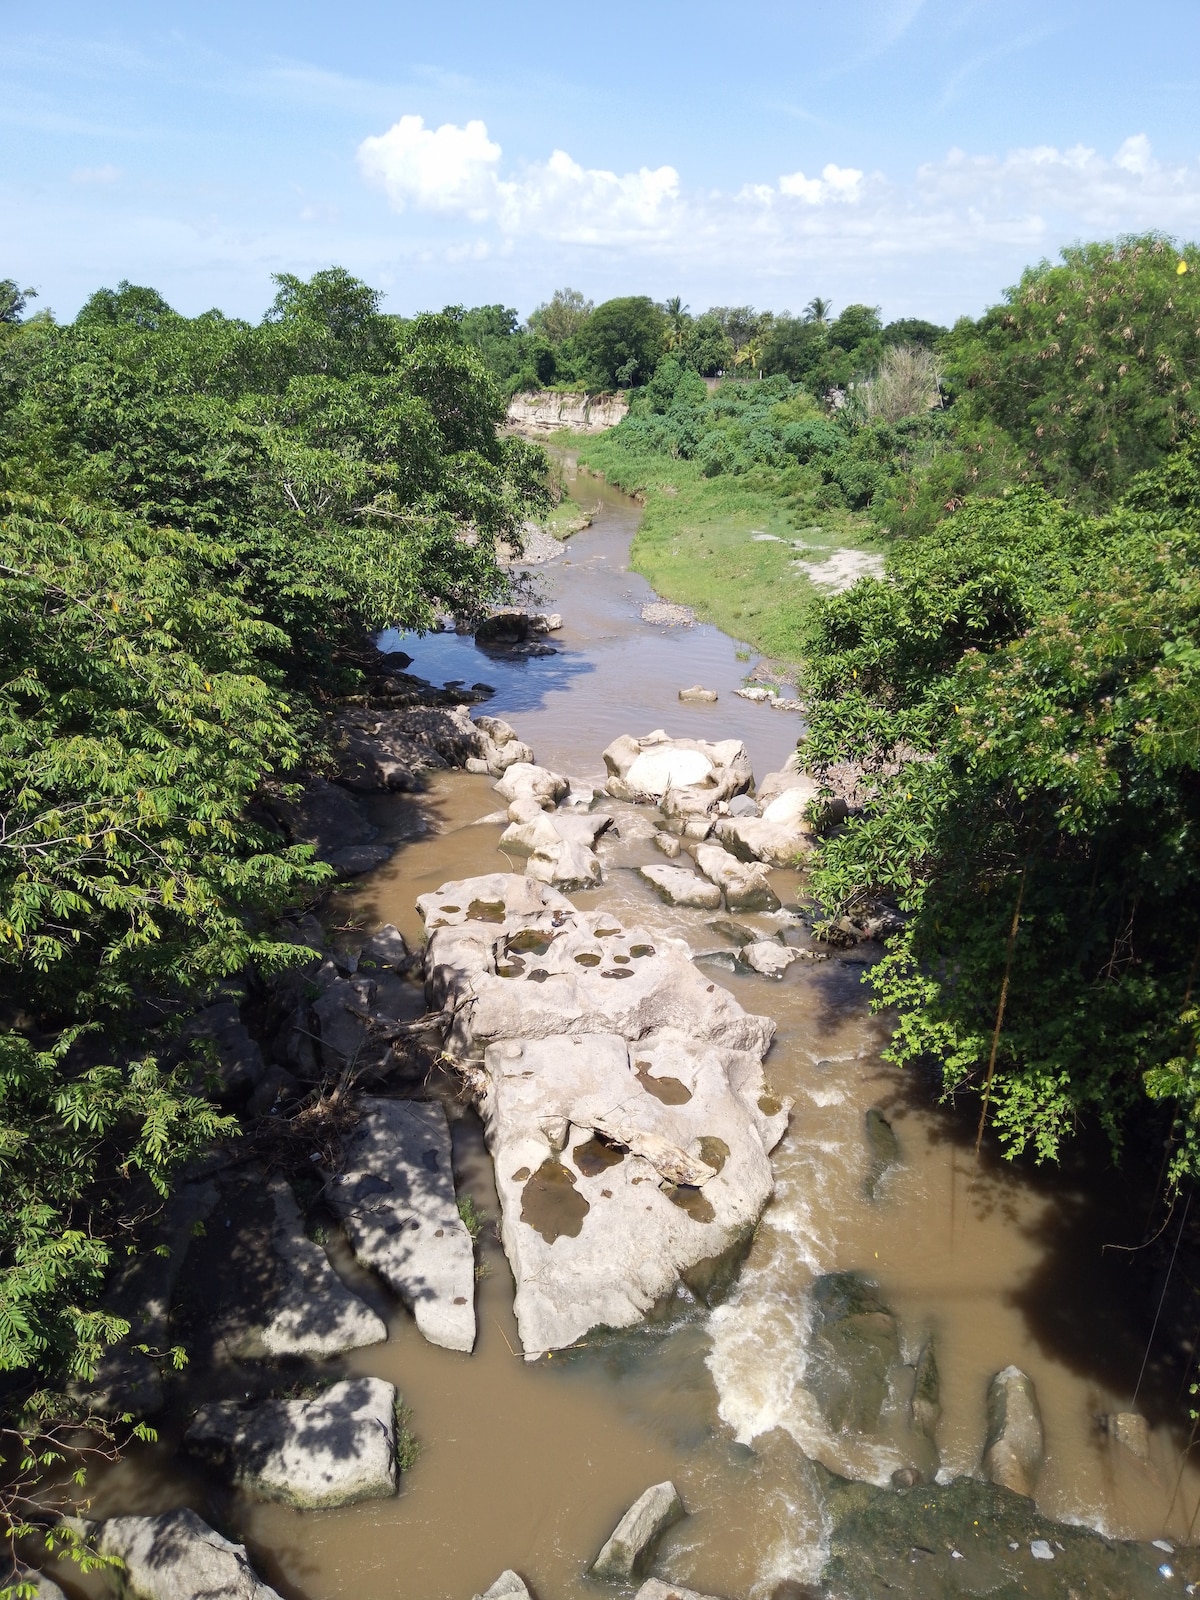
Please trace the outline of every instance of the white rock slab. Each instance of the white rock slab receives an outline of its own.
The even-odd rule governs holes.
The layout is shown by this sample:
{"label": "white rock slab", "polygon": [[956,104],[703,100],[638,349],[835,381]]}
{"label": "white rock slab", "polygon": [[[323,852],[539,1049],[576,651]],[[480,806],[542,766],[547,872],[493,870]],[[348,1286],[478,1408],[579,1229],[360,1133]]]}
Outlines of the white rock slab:
{"label": "white rock slab", "polygon": [[251,1331],[240,1353],[247,1355],[324,1357],[384,1341],[387,1337],[386,1324],[366,1303],[340,1280],[323,1249],[305,1234],[301,1215],[289,1185],[282,1179],[275,1179],[267,1186],[276,1216],[271,1241],[283,1271],[283,1287],[262,1326]]}
{"label": "white rock slab", "polygon": [[[481,1108],[502,1208],[502,1239],[516,1280],[515,1313],[527,1357],[572,1345],[595,1328],[634,1325],[684,1277],[703,1292],[709,1267],[746,1241],[774,1188],[769,1153],[786,1128],[788,1105],[768,1098],[759,1053],[719,1048],[671,1031],[629,1042],[615,1035],[587,1034],[495,1043],[485,1054],[486,1085]],[[695,1186],[679,1188],[662,1176],[679,1152],[693,1159]]]}
{"label": "white rock slab", "polygon": [[250,1566],[245,1547],[223,1538],[188,1508],[153,1516],[111,1518],[102,1524],[97,1545],[101,1554],[118,1557],[125,1563],[121,1578],[126,1593],[140,1600],[279,1600],[277,1593],[260,1579]]}
{"label": "white rock slab", "polygon": [[312,1399],[273,1400],[244,1404],[230,1400],[202,1407],[184,1436],[184,1447],[212,1463],[234,1483],[254,1495],[305,1509],[336,1507],[395,1494],[397,1483],[394,1386],[380,1379],[366,1377],[344,1380]]}
{"label": "white rock slab", "polygon": [[458,1212],[451,1160],[451,1143],[444,1109],[436,1102],[366,1098],[360,1102],[361,1120],[345,1142],[345,1168],[329,1180],[326,1196],[343,1223],[358,1260],[375,1270],[411,1311],[419,1329],[430,1342],[450,1349],[471,1351],[475,1338],[473,1242]]}
{"label": "white rock slab", "polygon": [[[625,930],[609,912],[576,912],[562,895],[536,909],[531,895],[522,901],[531,908],[524,917],[513,909],[521,896],[492,877],[456,882],[418,900],[431,932],[426,961],[426,999],[452,1013],[447,1044],[459,1055],[477,1055],[494,1040],[578,1033],[613,1033],[633,1040],[667,1027],[727,1047],[765,1054],[775,1029],[772,1019],[746,1014],[730,994],[695,969],[686,942],[635,928]],[[492,921],[460,920],[474,907]],[[537,887],[514,875],[510,883]]]}
{"label": "white rock slab", "polygon": [[776,866],[795,866],[815,849],[816,839],[811,830],[792,827],[757,817],[728,817],[717,820],[714,831],[723,846],[742,861],[759,861]]}
{"label": "white rock slab", "polygon": [[481,1595],[474,1596],[474,1600],[533,1600],[531,1593],[525,1583],[516,1572],[508,1569]]}
{"label": "white rock slab", "polygon": [[719,909],[722,902],[721,891],[717,886],[686,868],[654,864],[639,866],[639,876],[651,884],[668,904],[705,909]]}
{"label": "white rock slab", "polygon": [[517,762],[507,768],[500,779],[492,787],[510,803],[520,796],[531,796],[538,799],[546,806],[552,806],[568,794],[570,786],[567,778],[538,765],[526,762]]}
{"label": "white rock slab", "polygon": [[653,1553],[654,1547],[665,1532],[687,1514],[673,1482],[667,1481],[648,1488],[624,1515],[590,1569],[593,1576],[612,1581],[627,1582],[641,1574]]}
{"label": "white rock slab", "polygon": [[740,953],[742,961],[764,977],[781,978],[788,968],[798,957],[795,951],[773,940],[754,942],[743,947]]}
{"label": "white rock slab", "polygon": [[714,772],[713,764],[700,750],[684,747],[666,746],[640,752],[626,774],[625,781],[633,791],[660,799],[668,789],[707,783]]}
{"label": "white rock slab", "polygon": [[567,839],[558,839],[555,843],[535,849],[529,856],[526,866],[526,875],[534,880],[551,885],[564,891],[578,891],[598,886],[602,878],[600,863],[589,845]]}

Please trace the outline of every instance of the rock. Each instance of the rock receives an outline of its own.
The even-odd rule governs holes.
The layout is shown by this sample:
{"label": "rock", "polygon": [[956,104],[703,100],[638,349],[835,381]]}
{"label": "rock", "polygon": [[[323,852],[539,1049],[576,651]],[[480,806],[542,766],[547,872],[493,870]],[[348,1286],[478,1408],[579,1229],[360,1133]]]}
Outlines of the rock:
{"label": "rock", "polygon": [[678,698],[681,702],[700,703],[717,703],[718,695],[716,691],[705,688],[698,684],[678,691]]}
{"label": "rock", "polygon": [[376,986],[367,976],[349,978],[338,977],[329,982],[311,1006],[322,1060],[327,1072],[338,1073],[357,1061],[366,1049]]}
{"label": "rock", "polygon": [[774,940],[757,940],[744,946],[741,951],[741,960],[761,975],[777,979],[782,978],[786,970],[798,957],[798,953]]}
{"label": "rock", "polygon": [[931,1442],[935,1442],[936,1427],[941,1415],[940,1390],[940,1380],[933,1339],[928,1339],[922,1348],[916,1364],[910,1412],[913,1429]]}
{"label": "rock", "polygon": [[154,1516],[111,1518],[101,1525],[97,1548],[102,1555],[119,1558],[125,1565],[120,1579],[124,1592],[140,1600],[280,1600],[276,1592],[261,1581],[250,1565],[245,1547],[223,1538],[190,1509],[181,1509]]}
{"label": "rock", "polygon": [[341,708],[334,718],[332,742],[340,783],[359,792],[410,791],[417,786],[422,772],[464,766],[467,759],[481,755],[480,737],[464,705],[415,705],[403,709],[383,711],[375,707],[350,706]]}
{"label": "rock", "polygon": [[878,1187],[885,1174],[900,1161],[899,1143],[892,1127],[879,1107],[870,1107],[865,1114],[864,1124],[868,1154],[868,1168],[865,1187],[868,1199],[877,1198]]}
{"label": "rock", "polygon": [[164,1402],[163,1380],[155,1362],[135,1347],[146,1344],[151,1350],[165,1350],[170,1344],[170,1313],[175,1287],[197,1229],[211,1214],[219,1198],[217,1185],[210,1180],[182,1183],[169,1199],[157,1223],[147,1232],[146,1249],[116,1274],[102,1301],[104,1310],[129,1322],[129,1334],[102,1354],[93,1378],[80,1388],[93,1408],[106,1416],[131,1410],[145,1417],[160,1410]]}
{"label": "rock", "polygon": [[413,966],[414,958],[399,930],[393,924],[385,924],[375,931],[364,943],[359,954],[359,969],[365,971],[376,968],[405,972]]}
{"label": "rock", "polygon": [[721,938],[739,948],[762,940],[762,935],[758,931],[728,919],[720,918],[707,923],[707,927]]}
{"label": "rock", "polygon": [[285,830],[292,843],[312,845],[318,858],[332,865],[344,876],[371,869],[390,857],[390,847],[372,844],[379,831],[369,823],[362,801],[344,789],[322,778],[310,778],[296,797],[272,799],[270,809]]}
{"label": "rock", "polygon": [[661,729],[639,739],[625,734],[611,743],[603,753],[608,774],[606,789],[615,798],[645,803],[659,803],[666,814],[682,818],[710,814],[718,804],[749,788],[754,778],[744,744],[736,740],[715,742],[671,738]]}
{"label": "rock", "polygon": [[593,1577],[616,1582],[628,1582],[642,1573],[652,1556],[657,1542],[666,1531],[687,1514],[673,1482],[667,1481],[648,1488],[624,1515],[590,1568]]}
{"label": "rock", "polygon": [[758,817],[758,806],[755,800],[747,794],[740,794],[733,797],[728,803],[728,814],[734,818]]}
{"label": "rock", "polygon": [[676,859],[680,856],[682,847],[678,838],[672,835],[659,831],[655,831],[652,841],[655,848],[671,859]]}
{"label": "rock", "polygon": [[[767,1116],[758,1103],[766,1091],[758,1053],[728,1050],[664,1031],[630,1042],[609,1033],[506,1041],[489,1046],[484,1059],[485,1086],[481,1109],[502,1208],[502,1238],[516,1282],[515,1313],[527,1357],[574,1344],[596,1327],[622,1328],[635,1324],[682,1279],[703,1295],[718,1268],[747,1241],[774,1185],[768,1156],[787,1124],[786,1104]],[[554,1124],[569,1128],[567,1147],[559,1149]]]}
{"label": "rock", "polygon": [[575,891],[595,887],[602,881],[601,865],[588,845],[564,839],[553,844],[534,850],[527,861],[526,875],[539,882],[549,884],[563,891]]}
{"label": "rock", "polygon": [[719,888],[686,868],[649,864],[638,868],[639,876],[651,885],[668,904],[706,909],[719,909],[722,902]]}
{"label": "rock", "polygon": [[1133,1412],[1111,1413],[1102,1420],[1110,1438],[1140,1461],[1147,1462],[1150,1457],[1150,1433],[1146,1417]]}
{"label": "rock", "polygon": [[778,824],[757,816],[731,816],[716,820],[715,832],[722,845],[738,859],[749,862],[759,861],[776,866],[795,866],[815,848],[815,840],[812,834]]}
{"label": "rock", "polygon": [[493,787],[510,803],[520,796],[536,798],[544,809],[550,809],[569,793],[569,784],[566,777],[525,761],[510,765]]}
{"label": "rock", "polygon": [[736,696],[752,702],[763,702],[773,698],[772,692],[764,688],[755,686],[742,688],[735,691]]}
{"label": "rock", "polygon": [[499,848],[522,854],[533,854],[565,842],[593,850],[598,839],[612,824],[614,819],[608,814],[579,815],[544,811],[532,800],[514,802],[510,809],[518,808],[523,811],[532,806],[537,815],[511,821],[500,838]]}
{"label": "rock", "polygon": [[397,1487],[395,1412],[396,1392],[394,1386],[378,1378],[360,1377],[338,1382],[313,1399],[269,1400],[247,1404],[226,1400],[201,1407],[184,1437],[184,1447],[224,1472],[231,1482],[253,1495],[304,1509],[330,1508],[393,1495]]}
{"label": "rock", "polygon": [[983,1472],[990,1482],[1032,1499],[1044,1460],[1044,1430],[1035,1388],[1031,1379],[1014,1365],[994,1375],[989,1386],[987,1401],[988,1427],[983,1458]]}
{"label": "rock", "polygon": [[695,858],[702,873],[719,887],[724,895],[728,910],[759,911],[773,911],[779,908],[780,903],[769,883],[766,869],[760,865],[742,863],[719,845],[701,844],[695,849]]}
{"label": "rock", "polygon": [[855,1272],[844,1272],[820,1276],[811,1288],[814,1313],[805,1383],[814,1396],[831,1428],[865,1434],[876,1428],[889,1388],[890,1374],[900,1361],[899,1329],[895,1316],[880,1300],[876,1288]]}
{"label": "rock", "polygon": [[357,1258],[378,1273],[410,1309],[421,1333],[432,1343],[454,1350],[471,1351],[475,1338],[473,1242],[459,1214],[452,1170],[450,1137],[444,1109],[436,1102],[363,1098],[359,1123],[345,1141],[345,1168],[326,1185],[329,1201],[343,1222]]}
{"label": "rock", "polygon": [[260,1046],[251,1036],[242,1022],[239,1005],[236,1000],[230,999],[206,1007],[195,1015],[183,1030],[183,1040],[203,1040],[211,1044],[217,1058],[215,1071],[223,1098],[241,1099],[253,1092],[264,1076],[266,1067]]}
{"label": "rock", "polygon": [[531,1592],[517,1573],[508,1568],[482,1595],[475,1596],[473,1600],[533,1600]]}
{"label": "rock", "polygon": [[479,735],[479,760],[475,769],[485,771],[498,778],[511,766],[518,763],[532,764],[534,759],[531,747],[521,741],[512,726],[502,719],[481,714],[473,720]]}
{"label": "rock", "polygon": [[609,912],[578,912],[561,894],[509,873],[449,883],[417,900],[429,935],[426,968],[427,1001],[452,1013],[447,1045],[459,1055],[475,1055],[496,1040],[610,1032],[632,1040],[666,1027],[694,1039],[764,1055],[775,1029],[771,1019],[747,1015],[728,993],[695,971],[686,942],[637,929],[624,930]]}
{"label": "rock", "polygon": [[320,1358],[386,1341],[388,1328],[381,1318],[339,1279],[323,1249],[305,1234],[300,1213],[290,1186],[280,1177],[267,1184],[275,1215],[271,1244],[283,1268],[283,1284],[266,1318],[251,1330],[238,1352],[242,1357],[302,1356]]}
{"label": "rock", "polygon": [[648,1579],[638,1590],[634,1600],[715,1600],[715,1597],[702,1595],[696,1591],[657,1579]]}
{"label": "rock", "polygon": [[19,1565],[14,1571],[11,1566],[5,1576],[6,1585],[17,1585],[32,1588],[34,1592],[34,1600],[68,1600],[61,1588],[47,1573]]}

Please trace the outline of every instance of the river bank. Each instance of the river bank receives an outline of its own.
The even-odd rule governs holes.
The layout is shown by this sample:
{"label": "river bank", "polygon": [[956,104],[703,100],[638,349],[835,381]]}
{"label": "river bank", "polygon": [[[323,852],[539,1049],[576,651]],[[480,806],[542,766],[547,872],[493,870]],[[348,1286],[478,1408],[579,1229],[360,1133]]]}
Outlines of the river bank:
{"label": "river bank", "polygon": [[[1143,1395],[1155,1423],[1148,1462],[1133,1461],[1096,1427],[1095,1417],[1127,1406],[1141,1354],[1126,1265],[1099,1248],[1128,1238],[1130,1194],[1118,1174],[1104,1187],[1072,1171],[1047,1177],[971,1155],[973,1124],[930,1102],[929,1086],[879,1062],[887,1024],[865,1012],[861,975],[876,952],[867,946],[790,967],[778,981],[731,964],[708,968],[711,982],[778,1027],[768,1062],[772,1091],[795,1102],[790,1129],[774,1156],[776,1193],[731,1293],[717,1309],[681,1299],[668,1319],[530,1364],[521,1359],[510,1274],[494,1230],[500,1207],[478,1118],[462,1104],[452,1119],[455,1180],[481,1213],[474,1355],[432,1345],[333,1233],[328,1244],[341,1273],[385,1320],[389,1338],[346,1359],[337,1370],[395,1383],[423,1448],[396,1498],[316,1514],[251,1499],[175,1453],[173,1431],[96,1485],[95,1515],[188,1503],[247,1543],[256,1566],[290,1600],[331,1600],[341,1595],[459,1598],[482,1592],[503,1567],[519,1569],[542,1600],[597,1595],[584,1569],[627,1506],[652,1482],[675,1481],[691,1515],[667,1536],[661,1570],[705,1593],[764,1598],[818,1582],[839,1536],[808,1460],[887,1486],[897,1465],[904,1396],[885,1406],[883,1428],[866,1437],[832,1427],[815,1400],[808,1363],[815,1281],[837,1271],[868,1274],[901,1326],[907,1358],[935,1334],[941,1373],[938,1443],[948,1475],[978,1471],[990,1375],[1014,1362],[1033,1376],[1045,1418],[1047,1459],[1038,1492],[1042,1513],[1130,1537],[1184,1533],[1200,1487],[1190,1469],[1176,1493],[1169,1395]],[[655,594],[626,564],[638,509],[600,483],[597,521],[532,580],[563,620],[548,655],[489,654],[455,633],[402,642],[425,678],[490,683],[489,710],[507,718],[541,761],[583,786],[603,787],[602,750],[620,734],[665,727],[676,737],[744,740],[758,778],[784,765],[800,725],[793,715],[735,698],[750,661],[711,626],[645,622]],[[491,778],[444,770],[420,794],[374,795],[366,805],[392,858],[328,905],[327,927],[360,937],[389,922],[416,948],[425,932],[414,902],[448,882],[507,869]],[[598,841],[603,885],[571,896],[572,903],[703,950],[714,947],[713,913],[664,905],[638,869],[662,861],[650,810],[601,798],[618,825]],[[774,872],[781,912],[738,915],[770,942],[804,909],[801,879]],[[873,1178],[868,1112],[881,1111],[896,1139],[896,1159]],[[680,703],[677,691],[699,681],[717,692],[715,703]],[[237,1224],[236,1208],[209,1219],[217,1238]]]}

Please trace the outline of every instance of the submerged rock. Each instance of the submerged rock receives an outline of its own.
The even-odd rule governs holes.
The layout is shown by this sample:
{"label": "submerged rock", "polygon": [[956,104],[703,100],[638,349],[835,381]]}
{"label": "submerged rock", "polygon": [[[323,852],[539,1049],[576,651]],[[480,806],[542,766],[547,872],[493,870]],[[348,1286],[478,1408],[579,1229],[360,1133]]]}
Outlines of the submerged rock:
{"label": "submerged rock", "polygon": [[1150,1433],[1147,1418],[1134,1412],[1111,1413],[1102,1419],[1108,1437],[1140,1461],[1147,1462],[1150,1457]]}
{"label": "submerged rock", "polygon": [[[897,1491],[846,1481],[815,1468],[823,1487],[830,1529],[830,1556],[822,1577],[822,1592],[848,1600],[956,1600],[983,1596],[1065,1600],[1070,1596],[1106,1595],[1128,1600],[1151,1600],[1168,1590],[1158,1570],[1164,1556],[1151,1545],[1120,1542],[1075,1525],[1061,1524],[1041,1515],[1030,1500],[998,1487],[962,1477],[947,1485],[929,1484]],[[1043,1547],[1054,1559],[1039,1559]]]}
{"label": "submerged rock", "polygon": [[868,1157],[868,1167],[865,1188],[868,1199],[876,1199],[881,1181],[886,1173],[900,1161],[899,1142],[891,1125],[879,1107],[870,1107],[865,1114],[864,1123]]}
{"label": "submerged rock", "polygon": [[212,1529],[193,1511],[185,1508],[153,1516],[112,1518],[102,1524],[97,1546],[102,1555],[120,1558],[124,1565],[120,1581],[125,1592],[137,1600],[277,1600],[279,1596],[256,1575],[249,1563],[245,1546],[230,1542]]}
{"label": "submerged rock", "polygon": [[593,1577],[616,1582],[627,1582],[643,1573],[659,1540],[666,1531],[687,1514],[673,1482],[667,1481],[648,1488],[623,1516],[590,1569]]}
{"label": "submerged rock", "polygon": [[719,910],[722,902],[721,892],[717,886],[684,867],[649,864],[638,868],[639,875],[670,905]]}
{"label": "submerged rock", "polygon": [[983,1471],[991,1483],[1032,1498],[1044,1461],[1044,1430],[1035,1388],[1029,1376],[1015,1366],[1009,1366],[994,1376],[989,1386],[987,1401],[988,1427],[983,1459]]}
{"label": "submerged rock", "polygon": [[815,1397],[831,1429],[867,1434],[876,1428],[889,1391],[890,1374],[900,1363],[899,1327],[895,1316],[882,1302],[875,1287],[856,1272],[826,1274],[815,1281],[812,1290],[814,1319],[805,1384]]}
{"label": "submerged rock", "polygon": [[473,1241],[458,1211],[452,1170],[450,1137],[444,1109],[439,1103],[366,1098],[360,1101],[360,1122],[345,1142],[345,1169],[330,1179],[326,1196],[343,1223],[357,1258],[376,1272],[411,1310],[420,1332],[431,1342],[450,1349],[471,1351],[475,1338]]}
{"label": "submerged rock", "polygon": [[392,1384],[376,1378],[355,1378],[336,1383],[315,1398],[242,1403],[226,1400],[201,1407],[184,1437],[184,1447],[224,1472],[230,1481],[251,1494],[304,1509],[336,1507],[395,1494],[397,1483],[395,1415],[396,1391]]}

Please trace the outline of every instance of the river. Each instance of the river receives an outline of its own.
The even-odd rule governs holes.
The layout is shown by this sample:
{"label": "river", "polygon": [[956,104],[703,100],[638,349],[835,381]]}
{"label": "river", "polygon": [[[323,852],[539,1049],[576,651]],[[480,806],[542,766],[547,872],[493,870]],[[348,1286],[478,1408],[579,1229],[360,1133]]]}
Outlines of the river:
{"label": "river", "polygon": [[[713,1312],[687,1304],[646,1330],[528,1364],[518,1354],[509,1271],[490,1226],[482,1234],[478,1348],[470,1357],[427,1345],[404,1312],[389,1307],[390,1341],[351,1358],[348,1368],[393,1380],[405,1398],[423,1451],[396,1499],[318,1515],[226,1497],[164,1447],[132,1458],[102,1483],[93,1514],[192,1503],[218,1511],[287,1600],[468,1600],[507,1566],[521,1571],[542,1600],[582,1600],[599,1592],[583,1571],[624,1509],[647,1485],[671,1476],[692,1514],[665,1542],[662,1566],[674,1579],[710,1593],[766,1600],[784,1580],[813,1581],[823,1561],[825,1531],[807,1457],[884,1484],[903,1459],[882,1440],[869,1447],[828,1433],[803,1383],[809,1284],[822,1271],[862,1269],[901,1318],[912,1351],[933,1333],[942,1376],[942,1466],[954,1474],[978,1469],[989,1376],[1012,1362],[1034,1377],[1044,1414],[1048,1454],[1038,1502],[1048,1513],[1127,1537],[1185,1536],[1200,1498],[1200,1474],[1178,1475],[1180,1396],[1143,1389],[1138,1405],[1158,1421],[1149,1465],[1116,1449],[1095,1425],[1098,1414],[1128,1408],[1144,1354],[1131,1317],[1131,1256],[1105,1246],[1139,1243],[1146,1216],[1118,1171],[1042,1173],[973,1154],[975,1109],[940,1106],[929,1081],[881,1062],[887,1027],[868,1008],[861,952],[818,964],[795,963],[782,982],[716,973],[748,1010],[771,1013],[780,1027],[766,1067],[774,1091],[795,1098],[790,1131],[774,1155],[777,1189],[731,1297]],[[800,731],[796,716],[734,697],[753,660],[713,627],[648,624],[641,609],[656,597],[627,564],[638,507],[596,479],[579,496],[598,505],[594,524],[533,577],[542,603],[565,617],[553,657],[492,660],[456,634],[403,642],[422,677],[493,684],[490,711],[511,721],[545,766],[600,785],[603,747],[622,731],[744,739],[758,776],[782,766]],[[341,900],[365,923],[389,921],[418,938],[415,896],[449,879],[502,869],[497,827],[476,821],[497,807],[488,778],[442,773],[424,796],[378,799],[374,820],[401,843],[391,861]],[[574,898],[711,946],[704,914],[665,907],[631,869],[655,855],[646,814],[621,807],[621,839],[601,842],[604,886]],[[499,1214],[478,1123],[468,1112],[454,1126],[460,1181],[491,1220]],[[869,1199],[864,1114],[881,1106],[897,1133],[903,1160]],[[681,705],[676,691],[696,681],[719,691],[716,705]],[[785,906],[803,890],[794,874],[773,874]]]}

